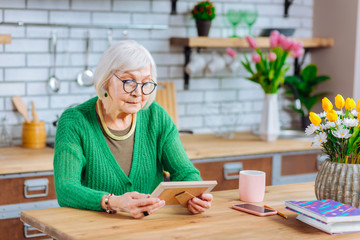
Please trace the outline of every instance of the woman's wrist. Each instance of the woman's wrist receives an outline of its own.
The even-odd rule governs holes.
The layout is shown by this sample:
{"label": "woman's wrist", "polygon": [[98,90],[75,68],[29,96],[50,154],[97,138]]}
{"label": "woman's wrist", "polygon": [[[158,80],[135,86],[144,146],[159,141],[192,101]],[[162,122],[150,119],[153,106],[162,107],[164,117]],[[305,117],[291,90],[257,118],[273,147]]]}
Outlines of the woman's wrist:
{"label": "woman's wrist", "polygon": [[110,202],[112,197],[114,197],[114,194],[109,193],[109,194],[103,196],[101,203],[101,205],[102,209],[106,211],[106,212],[110,214],[115,213],[116,213],[116,210],[113,209],[111,204]]}

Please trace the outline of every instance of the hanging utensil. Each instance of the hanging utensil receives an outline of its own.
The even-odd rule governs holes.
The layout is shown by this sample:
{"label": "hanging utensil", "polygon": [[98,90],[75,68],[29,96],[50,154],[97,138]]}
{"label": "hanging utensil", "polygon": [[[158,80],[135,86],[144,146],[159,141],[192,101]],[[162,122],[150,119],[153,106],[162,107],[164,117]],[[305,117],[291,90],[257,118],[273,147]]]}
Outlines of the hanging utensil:
{"label": "hanging utensil", "polygon": [[24,117],[26,121],[26,122],[30,122],[29,116],[28,115],[28,111],[26,107],[21,98],[22,97],[16,96],[14,97],[12,97],[12,101],[19,113],[24,116]]}
{"label": "hanging utensil", "polygon": [[53,31],[52,38],[53,56],[53,71],[52,75],[49,79],[48,81],[48,85],[51,91],[56,92],[58,92],[60,88],[60,80],[56,78],[55,73],[56,75],[56,50],[57,40],[56,31]]}
{"label": "hanging utensil", "polygon": [[86,53],[85,66],[85,70],[77,75],[77,83],[81,86],[89,86],[93,85],[93,72],[89,69],[88,64],[88,59],[89,45],[90,37],[89,39],[89,34],[88,32],[86,39]]}
{"label": "hanging utensil", "polygon": [[112,29],[109,29],[107,33],[108,33],[107,39],[108,41],[108,46],[109,48],[112,44],[113,37],[112,36]]}

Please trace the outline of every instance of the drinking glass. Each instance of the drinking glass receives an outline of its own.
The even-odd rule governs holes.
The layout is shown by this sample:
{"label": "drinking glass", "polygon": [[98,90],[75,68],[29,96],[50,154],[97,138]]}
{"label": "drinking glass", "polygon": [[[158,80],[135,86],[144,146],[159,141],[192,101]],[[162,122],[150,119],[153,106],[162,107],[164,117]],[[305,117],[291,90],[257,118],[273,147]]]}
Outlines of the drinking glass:
{"label": "drinking glass", "polygon": [[6,117],[2,117],[4,118],[1,118],[1,125],[2,129],[0,133],[0,146],[11,146],[12,144],[12,137],[8,131],[6,129]]}
{"label": "drinking glass", "polygon": [[242,11],[236,10],[228,10],[227,15],[226,15],[228,20],[232,26],[233,30],[233,35],[231,37],[235,38],[238,37],[236,34],[237,25],[242,22]]}
{"label": "drinking glass", "polygon": [[257,10],[246,10],[245,12],[244,10],[243,17],[244,21],[248,26],[249,31],[248,33],[251,37],[252,35],[252,25],[256,22],[258,15],[258,14]]}

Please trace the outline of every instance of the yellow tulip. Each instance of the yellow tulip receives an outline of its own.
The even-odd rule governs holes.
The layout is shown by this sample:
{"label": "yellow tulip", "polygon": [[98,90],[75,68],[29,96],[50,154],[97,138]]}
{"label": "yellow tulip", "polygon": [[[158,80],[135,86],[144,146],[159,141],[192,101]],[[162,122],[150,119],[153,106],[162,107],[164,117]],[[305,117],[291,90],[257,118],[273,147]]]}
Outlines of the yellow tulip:
{"label": "yellow tulip", "polygon": [[359,98],[356,106],[356,110],[359,114],[360,110],[360,100]]}
{"label": "yellow tulip", "polygon": [[351,98],[347,98],[345,103],[345,107],[347,110],[352,111],[352,109],[354,109],[356,105],[354,100]]}
{"label": "yellow tulip", "polygon": [[326,97],[322,99],[322,106],[324,110],[325,111],[327,112],[333,109],[333,106],[331,102],[328,98],[326,98]]}
{"label": "yellow tulip", "polygon": [[345,101],[343,97],[339,94],[335,97],[335,105],[338,109],[342,109],[345,105]]}
{"label": "yellow tulip", "polygon": [[314,112],[310,112],[309,117],[310,120],[313,125],[318,126],[319,126],[321,122],[321,118],[315,113]]}
{"label": "yellow tulip", "polygon": [[[359,119],[359,124],[360,124],[360,111],[357,116],[358,121]],[[359,125],[358,125],[358,126],[359,126]]]}
{"label": "yellow tulip", "polygon": [[335,122],[338,118],[338,115],[335,110],[331,109],[333,110],[328,111],[326,115],[327,119],[331,122]]}

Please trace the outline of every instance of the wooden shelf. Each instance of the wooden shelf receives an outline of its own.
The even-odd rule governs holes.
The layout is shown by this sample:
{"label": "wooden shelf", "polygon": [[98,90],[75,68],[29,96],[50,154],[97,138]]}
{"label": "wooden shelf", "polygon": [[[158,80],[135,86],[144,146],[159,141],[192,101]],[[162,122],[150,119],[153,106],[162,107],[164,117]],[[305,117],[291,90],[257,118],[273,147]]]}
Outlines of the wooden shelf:
{"label": "wooden shelf", "polygon": [[[246,48],[250,48],[245,38],[214,38],[204,37],[182,38],[174,37],[170,39],[170,44],[176,46],[199,47],[219,48],[223,47]],[[292,38],[296,41],[302,41],[304,44],[304,48],[319,48],[332,47],[334,44],[334,38]],[[269,37],[259,37],[255,39],[258,44],[259,48],[270,48]]]}
{"label": "wooden shelf", "polygon": [[0,44],[10,44],[11,42],[11,35],[7,34],[5,35],[0,35]]}

